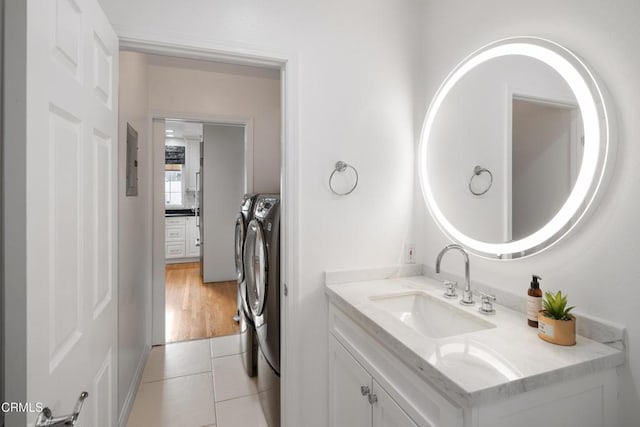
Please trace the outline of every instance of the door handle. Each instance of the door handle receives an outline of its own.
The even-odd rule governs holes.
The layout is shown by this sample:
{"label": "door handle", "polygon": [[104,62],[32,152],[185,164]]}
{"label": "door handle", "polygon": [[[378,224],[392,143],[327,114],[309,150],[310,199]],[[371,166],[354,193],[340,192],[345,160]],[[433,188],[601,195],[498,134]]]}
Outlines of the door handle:
{"label": "door handle", "polygon": [[375,405],[373,404],[377,403],[378,399],[376,394],[371,394],[371,392],[368,396],[368,400],[371,405]]}
{"label": "door handle", "polygon": [[89,395],[87,392],[83,391],[80,395],[77,401],[72,414],[58,417],[53,417],[51,410],[47,407],[44,408],[37,418],[35,426],[38,427],[51,427],[74,426],[76,423],[83,405],[84,401]]}

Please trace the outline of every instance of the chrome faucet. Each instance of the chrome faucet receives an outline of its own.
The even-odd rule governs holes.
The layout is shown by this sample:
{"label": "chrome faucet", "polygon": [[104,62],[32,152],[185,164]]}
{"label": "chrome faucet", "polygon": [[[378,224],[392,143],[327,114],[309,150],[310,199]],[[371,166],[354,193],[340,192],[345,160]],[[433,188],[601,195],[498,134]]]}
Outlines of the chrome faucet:
{"label": "chrome faucet", "polygon": [[470,281],[470,273],[469,258],[467,253],[461,245],[455,244],[450,244],[443,249],[438,255],[436,261],[436,273],[440,273],[440,267],[441,261],[445,253],[452,249],[456,249],[460,251],[464,257],[465,265],[465,273],[466,285],[461,299],[459,304],[466,305],[473,305],[474,303],[472,296],[471,286]]}

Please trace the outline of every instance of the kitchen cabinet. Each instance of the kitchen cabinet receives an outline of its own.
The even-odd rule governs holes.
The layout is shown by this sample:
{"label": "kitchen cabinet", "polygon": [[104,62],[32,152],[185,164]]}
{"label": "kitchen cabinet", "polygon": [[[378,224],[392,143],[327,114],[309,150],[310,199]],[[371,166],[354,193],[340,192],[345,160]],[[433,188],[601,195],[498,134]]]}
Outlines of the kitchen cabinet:
{"label": "kitchen cabinet", "polygon": [[186,257],[200,257],[200,247],[199,243],[200,239],[199,231],[199,227],[197,227],[197,220],[195,216],[186,217]]}
{"label": "kitchen cabinet", "polygon": [[184,259],[198,258],[200,255],[200,247],[195,244],[199,236],[199,230],[196,226],[196,218],[193,216],[184,216],[182,217],[173,217],[165,218],[165,258],[174,262],[180,262]]}
{"label": "kitchen cabinet", "polygon": [[416,427],[417,425],[401,408],[384,389],[352,356],[332,335],[330,341],[330,388],[331,404],[330,425],[336,427],[342,426],[359,427]]}
{"label": "kitchen cabinet", "polygon": [[185,217],[165,218],[165,257],[168,259],[185,257],[185,240],[186,230],[185,226],[186,224]]}

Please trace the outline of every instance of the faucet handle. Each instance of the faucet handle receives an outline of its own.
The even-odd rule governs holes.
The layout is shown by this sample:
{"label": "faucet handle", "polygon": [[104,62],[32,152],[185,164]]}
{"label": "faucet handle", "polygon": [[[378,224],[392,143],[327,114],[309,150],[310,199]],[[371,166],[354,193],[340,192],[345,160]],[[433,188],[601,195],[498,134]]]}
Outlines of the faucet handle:
{"label": "faucet handle", "polygon": [[495,295],[488,294],[483,292],[479,292],[481,296],[481,305],[479,308],[479,312],[483,314],[488,315],[495,314],[496,312],[492,304],[496,301]]}
{"label": "faucet handle", "polygon": [[453,299],[458,297],[458,295],[456,291],[457,286],[457,282],[445,280],[444,283],[446,290],[444,293],[444,297],[447,298]]}

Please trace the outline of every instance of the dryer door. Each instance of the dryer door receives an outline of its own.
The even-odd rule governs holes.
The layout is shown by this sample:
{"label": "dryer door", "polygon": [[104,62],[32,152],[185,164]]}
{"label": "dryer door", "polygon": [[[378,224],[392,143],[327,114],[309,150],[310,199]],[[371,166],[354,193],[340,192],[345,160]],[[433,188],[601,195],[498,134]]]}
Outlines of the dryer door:
{"label": "dryer door", "polygon": [[266,295],[267,259],[264,235],[260,223],[254,219],[249,224],[247,228],[247,237],[245,242],[244,255],[248,304],[254,317],[254,319],[262,315]]}
{"label": "dryer door", "polygon": [[245,235],[245,225],[243,216],[240,212],[237,217],[235,225],[235,241],[234,245],[235,257],[235,263],[237,278],[237,282],[242,282],[244,279],[243,251],[244,247]]}

